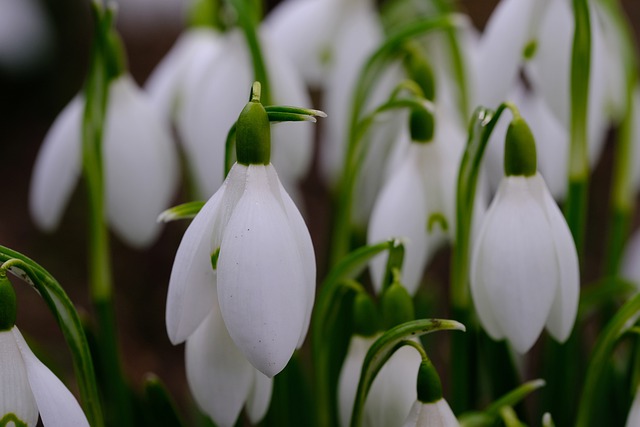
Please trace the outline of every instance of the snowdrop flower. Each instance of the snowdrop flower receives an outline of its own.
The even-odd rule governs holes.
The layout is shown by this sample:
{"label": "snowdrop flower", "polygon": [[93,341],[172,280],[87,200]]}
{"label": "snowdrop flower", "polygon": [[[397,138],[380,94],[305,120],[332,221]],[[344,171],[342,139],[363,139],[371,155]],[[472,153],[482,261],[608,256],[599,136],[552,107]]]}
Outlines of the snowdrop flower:
{"label": "snowdrop flower", "polygon": [[280,182],[274,167],[269,161],[270,139],[268,119],[254,86],[253,97],[238,120],[236,141],[238,162],[233,166],[222,186],[208,201],[188,228],[178,250],[171,275],[167,305],[167,329],[171,340],[175,345],[190,337],[210,312],[216,293],[224,323],[232,340],[251,364],[268,377],[274,376],[284,368],[295,350],[303,343],[309,324],[315,289],[315,259],[311,239],[302,217]]}
{"label": "snowdrop flower", "polygon": [[[188,80],[184,81],[180,108],[176,111],[178,132],[183,143],[186,155],[195,175],[199,197],[208,198],[219,188],[224,176],[224,156],[227,133],[237,118],[238,111],[242,110],[246,97],[246,87],[250,87],[253,80],[252,61],[245,38],[238,29],[219,37],[209,56],[193,66]],[[273,127],[273,161],[288,192],[297,199],[297,183],[307,172],[312,158],[312,129],[306,125],[283,123]],[[286,56],[279,51],[279,46],[263,36],[261,40],[274,103],[284,105],[310,105],[311,101],[302,81]]]}
{"label": "snowdrop flower", "polygon": [[[458,167],[464,146],[465,137],[451,120],[444,115],[440,114],[436,123],[436,137],[431,141],[413,141],[407,149],[404,158],[382,189],[374,206],[368,230],[368,242],[376,242],[394,237],[405,237],[405,257],[401,280],[410,294],[414,294],[418,287],[425,267],[435,252],[446,242],[455,236],[455,201]],[[375,257],[371,265],[374,287],[379,293],[386,264],[386,255]]]}
{"label": "snowdrop flower", "polygon": [[[175,191],[178,179],[177,157],[169,129],[158,116],[143,92],[139,89],[129,74],[125,73],[110,82],[102,146],[107,217],[111,225],[120,238],[133,246],[142,247],[151,243],[160,232],[160,226],[156,221],[157,215],[167,207]],[[81,172],[82,166],[82,144],[81,131],[85,100],[79,95],[68,104],[55,121],[45,138],[34,167],[30,195],[30,211],[37,225],[45,230],[50,231],[56,228]]]}
{"label": "snowdrop flower", "polygon": [[517,115],[509,126],[505,144],[505,175],[484,219],[473,249],[470,280],[472,297],[480,320],[487,333],[495,340],[507,338],[517,352],[524,353],[531,348],[545,326],[552,336],[559,341],[565,341],[571,333],[577,312],[579,288],[579,274],[577,254],[570,232],[562,214],[552,198],[543,178],[536,170],[535,144],[532,134],[525,122]]}
{"label": "snowdrop flower", "polygon": [[[380,370],[372,384],[364,405],[363,424],[368,427],[402,427],[402,421],[409,412],[417,397],[415,384],[416,368],[420,363],[420,355],[412,348],[405,346],[396,351]],[[370,347],[376,340],[377,336],[369,337],[354,335],[351,340],[346,357],[340,373],[338,387],[338,398],[339,420],[342,427],[349,426],[361,371],[365,356]]]}
{"label": "snowdrop flower", "polygon": [[37,426],[39,414],[45,427],[89,426],[87,419],[75,398],[63,384],[32,352],[15,324],[16,307],[14,290],[8,279],[5,277],[0,280],[0,294],[3,310],[0,314],[0,384],[0,425],[24,425],[31,427]]}

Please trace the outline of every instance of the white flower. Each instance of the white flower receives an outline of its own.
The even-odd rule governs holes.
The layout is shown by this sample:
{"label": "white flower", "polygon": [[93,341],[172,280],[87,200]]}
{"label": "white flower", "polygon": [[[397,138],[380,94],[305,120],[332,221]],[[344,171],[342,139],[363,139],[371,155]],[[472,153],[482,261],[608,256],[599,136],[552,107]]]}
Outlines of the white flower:
{"label": "white flower", "polygon": [[230,427],[234,425],[243,407],[245,407],[252,424],[257,424],[265,415],[271,399],[272,379],[267,377],[252,366],[233,342],[226,328],[214,293],[211,310],[205,319],[191,336],[186,340],[185,359],[188,384],[199,407],[220,427]]}
{"label": "white flower", "polygon": [[[195,176],[200,197],[207,198],[220,186],[224,176],[224,154],[227,134],[246,102],[246,89],[254,81],[252,61],[245,39],[241,32],[235,30],[220,37],[207,59],[191,66],[192,70],[187,80],[183,82],[181,104],[176,112],[178,132],[184,145],[186,155]],[[312,129],[304,124],[294,123],[281,123],[272,128],[272,159],[288,192],[297,200],[297,183],[307,173],[312,157]],[[286,56],[279,51],[279,46],[273,43],[266,37],[260,37],[270,83],[273,104],[286,105],[312,105],[302,81]]]}
{"label": "white flower", "polygon": [[413,405],[409,414],[404,422],[403,427],[459,427],[460,425],[448,404],[442,397],[438,401],[431,403],[424,403],[417,400]]}
{"label": "white flower", "polygon": [[485,217],[473,250],[470,281],[473,300],[482,325],[493,339],[507,338],[518,352],[524,353],[532,347],[545,325],[552,336],[559,341],[565,341],[571,333],[577,311],[579,287],[579,274],[577,254],[570,232],[562,214],[549,193],[542,177],[537,173],[532,176],[508,176],[503,179]]}
{"label": "white flower", "polygon": [[626,427],[637,427],[640,423],[640,389],[636,391],[635,397],[631,406],[628,417],[626,423]]}
{"label": "white flower", "polygon": [[36,357],[28,346],[18,329],[15,325],[12,329],[0,332],[0,395],[0,425],[18,425],[19,421],[29,427],[33,427],[37,425],[39,413],[44,427],[89,426],[87,419],[75,398],[57,377],[43,364]]}
{"label": "white flower", "polygon": [[3,0],[0,4],[0,69],[18,74],[39,65],[48,55],[52,47],[54,38],[50,22],[41,2],[33,0]]}
{"label": "white flower", "polygon": [[[417,398],[416,385],[416,373],[421,361],[420,355],[412,348],[405,346],[395,352],[391,358],[386,362],[376,377],[372,384],[364,406],[362,422],[365,427],[400,427],[404,418]],[[365,356],[375,339],[358,336],[353,336],[340,374],[338,389],[339,419],[341,427],[349,426],[359,378]]]}
{"label": "white flower", "polygon": [[[150,244],[161,230],[156,218],[169,204],[176,188],[178,177],[177,158],[169,130],[160,119],[151,105],[129,75],[124,74],[110,84],[102,147],[107,217],[115,232],[125,241],[134,246],[140,247]],[[30,196],[30,210],[35,222],[44,230],[52,230],[56,228],[77,181],[82,167],[82,150],[81,131],[84,103],[82,97],[76,97],[65,108],[53,124],[43,143],[33,171]]]}
{"label": "white flower", "polygon": [[251,364],[267,376],[272,377],[283,369],[293,354],[294,349],[302,346],[309,324],[315,289],[315,261],[312,243],[306,226],[299,212],[282,186],[272,165],[243,165],[235,163],[221,188],[208,201],[187,230],[178,250],[171,275],[167,305],[167,330],[174,345],[188,338],[203,321],[211,309],[214,293],[217,293],[221,313],[230,336]]}
{"label": "white flower", "polygon": [[[415,294],[425,267],[438,249],[455,235],[455,199],[458,169],[464,142],[464,135],[460,133],[453,123],[442,116],[437,116],[442,119],[436,122],[436,136],[433,141],[425,143],[411,143],[406,151],[403,163],[399,165],[382,189],[374,206],[368,231],[368,241],[372,243],[394,237],[405,238],[405,257],[402,272],[402,282],[410,294]],[[375,257],[371,264],[374,288],[380,292],[386,263],[386,255]],[[443,229],[443,219],[446,223],[446,229]]]}

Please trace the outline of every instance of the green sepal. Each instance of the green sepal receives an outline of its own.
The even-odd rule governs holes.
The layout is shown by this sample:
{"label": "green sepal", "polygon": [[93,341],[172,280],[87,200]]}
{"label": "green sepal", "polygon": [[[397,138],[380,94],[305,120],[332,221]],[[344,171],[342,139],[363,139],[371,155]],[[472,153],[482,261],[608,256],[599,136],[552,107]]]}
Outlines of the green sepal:
{"label": "green sepal", "polygon": [[438,374],[435,368],[429,359],[426,359],[421,362],[418,372],[417,383],[417,396],[419,401],[425,403],[434,403],[443,398],[442,385]]}
{"label": "green sepal", "polygon": [[390,287],[383,291],[380,301],[382,316],[384,320],[385,327],[388,329],[415,319],[415,312],[412,299],[405,287],[401,285],[398,281],[394,281]]}
{"label": "green sepal", "polygon": [[259,81],[253,83],[251,99],[244,108],[239,117],[236,126],[236,152],[237,162],[244,165],[259,164],[266,165],[270,163],[271,141],[270,124],[267,112],[260,101],[260,93],[261,89]]}
{"label": "green sepal", "polygon": [[537,160],[535,140],[527,122],[518,115],[512,120],[507,130],[505,142],[504,165],[504,171],[506,176],[532,176],[536,174],[537,168]]}
{"label": "green sepal", "polygon": [[15,291],[4,270],[0,270],[0,331],[7,331],[13,328],[15,324],[17,309]]}
{"label": "green sepal", "polygon": [[178,220],[185,219],[191,219],[195,217],[203,207],[205,203],[204,201],[192,201],[172,207],[164,211],[158,216],[157,221],[165,223]]}
{"label": "green sepal", "polygon": [[358,292],[353,303],[353,320],[354,328],[353,332],[358,335],[369,337],[373,336],[379,331],[378,310],[372,298],[365,292]]}
{"label": "green sepal", "polygon": [[426,108],[414,108],[410,110],[409,123],[411,140],[415,142],[429,142],[433,140],[435,124],[434,114]]}

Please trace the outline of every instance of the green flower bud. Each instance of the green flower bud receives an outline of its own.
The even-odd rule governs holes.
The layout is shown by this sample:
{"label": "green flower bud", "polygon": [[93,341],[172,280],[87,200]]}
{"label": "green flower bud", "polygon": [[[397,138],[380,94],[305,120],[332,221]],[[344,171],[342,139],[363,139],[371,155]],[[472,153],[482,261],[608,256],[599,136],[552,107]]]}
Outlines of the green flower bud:
{"label": "green flower bud", "polygon": [[260,102],[260,82],[254,82],[252,89],[251,99],[239,116],[236,127],[236,154],[238,163],[245,165],[256,164],[266,165],[270,163],[271,139],[270,128],[270,124],[267,112]]}
{"label": "green flower bud", "polygon": [[409,121],[410,132],[412,141],[421,143],[433,141],[435,123],[433,114],[425,108],[421,109],[411,109]]}
{"label": "green flower bud", "polygon": [[442,385],[438,374],[435,368],[429,359],[424,359],[421,363],[419,368],[417,382],[417,396],[419,401],[425,403],[432,403],[436,402],[442,398]]}
{"label": "green flower bud", "polygon": [[412,299],[405,287],[397,282],[393,282],[390,287],[383,292],[380,302],[381,304],[382,315],[386,326],[389,329],[393,327],[409,321],[415,320],[415,313]]}
{"label": "green flower bud", "polygon": [[405,57],[404,66],[409,78],[418,84],[422,90],[425,98],[431,101],[435,100],[435,87],[433,70],[429,61],[419,47],[413,46],[408,47],[408,53]]}
{"label": "green flower bud", "polygon": [[506,176],[532,176],[536,174],[537,168],[537,159],[535,141],[531,131],[525,120],[518,115],[516,115],[511,122],[508,128],[505,141],[504,170]]}
{"label": "green flower bud", "polygon": [[359,292],[356,296],[353,304],[354,333],[363,336],[372,336],[379,331],[378,318],[378,314],[376,306],[374,302],[370,296],[364,292]]}
{"label": "green flower bud", "polygon": [[5,272],[3,270],[0,274],[0,331],[6,331],[12,329],[15,324],[17,308],[16,303],[16,295],[14,289]]}

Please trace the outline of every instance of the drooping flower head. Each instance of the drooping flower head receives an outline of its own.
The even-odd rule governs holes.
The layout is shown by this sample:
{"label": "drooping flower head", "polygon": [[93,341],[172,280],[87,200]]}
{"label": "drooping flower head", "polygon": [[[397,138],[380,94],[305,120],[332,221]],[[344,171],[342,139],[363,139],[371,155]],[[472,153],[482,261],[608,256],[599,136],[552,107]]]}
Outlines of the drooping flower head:
{"label": "drooping flower head", "polygon": [[507,130],[505,149],[504,177],[483,222],[473,250],[470,281],[473,300],[482,325],[493,339],[507,339],[519,353],[524,353],[532,347],[545,326],[552,336],[559,341],[565,341],[571,333],[577,312],[579,285],[578,259],[572,236],[561,212],[549,193],[543,178],[536,172],[536,156],[535,143],[528,125],[517,115]]}
{"label": "drooping flower head", "polygon": [[71,426],[88,427],[89,423],[75,398],[64,385],[32,352],[15,324],[16,310],[16,303],[14,289],[2,270],[0,278],[0,385],[0,425],[10,425],[36,427],[40,415],[44,427]]}
{"label": "drooping flower head", "polygon": [[[259,100],[259,85],[254,85],[253,97],[238,119],[236,141],[237,161],[219,190],[209,199],[187,230],[179,247],[170,278],[166,315],[167,330],[172,343],[177,344],[187,339],[187,372],[196,400],[216,422],[231,426],[245,401],[248,411],[264,415],[270,399],[270,379],[286,366],[295,349],[302,345],[309,325],[315,290],[315,258],[310,236],[301,215],[282,186],[270,161],[270,138],[269,119]],[[212,402],[217,391],[225,396],[222,401]]]}

